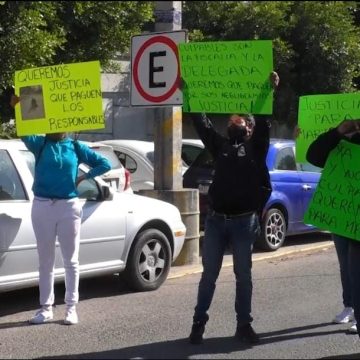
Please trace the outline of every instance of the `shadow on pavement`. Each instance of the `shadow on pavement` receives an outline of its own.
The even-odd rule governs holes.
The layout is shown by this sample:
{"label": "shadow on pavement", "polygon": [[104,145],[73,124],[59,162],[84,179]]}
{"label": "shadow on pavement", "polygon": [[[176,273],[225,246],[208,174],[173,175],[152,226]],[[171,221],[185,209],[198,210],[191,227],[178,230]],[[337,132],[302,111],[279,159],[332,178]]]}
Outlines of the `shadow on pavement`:
{"label": "shadow on pavement", "polygon": [[0,295],[0,304],[1,302],[0,315],[1,317],[28,310],[33,310],[39,308],[39,303],[38,296],[39,298],[38,286],[29,288],[2,293]]}
{"label": "shadow on pavement", "polygon": [[14,322],[4,323],[0,324],[0,330],[5,329],[11,328],[15,328],[26,327],[31,326],[28,321],[20,321],[18,322]]}
{"label": "shadow on pavement", "polygon": [[[334,324],[330,322],[316,324],[299,327],[288,329],[286,329],[260,334],[262,340],[262,344],[274,343],[276,342],[289,340],[301,338],[305,338],[317,336],[321,336],[340,333],[345,333],[346,331],[342,329],[339,329],[337,324]],[[328,326],[332,326],[332,328],[336,327],[336,330],[332,330],[313,332],[290,334],[288,333],[293,333],[301,331],[307,331],[312,329],[321,328],[327,327]]]}
{"label": "shadow on pavement", "polygon": [[223,337],[217,338],[206,339],[202,345],[193,345],[189,344],[188,339],[184,338],[175,340],[136,346],[113,350],[89,353],[49,357],[43,357],[39,359],[186,359],[196,355],[230,353],[236,351],[241,351],[251,348],[240,343],[233,337]]}
{"label": "shadow on pavement", "polygon": [[320,359],[360,359],[360,353],[356,353],[352,354],[349,354],[339,355],[327,357],[319,358]]}
{"label": "shadow on pavement", "polygon": [[[126,286],[123,281],[120,280],[118,275],[105,275],[97,277],[82,279],[80,281],[79,287],[80,301],[88,299],[102,298],[127,294],[132,292]],[[0,293],[0,301],[1,305],[0,310],[0,316],[5,316],[24,311],[35,310],[39,309],[39,294],[38,285],[30,288],[16,290],[3,293]],[[63,282],[55,284],[55,306],[64,304],[65,284]],[[1,324],[0,329],[7,325],[5,324]]]}
{"label": "shadow on pavement", "polygon": [[[196,355],[219,354],[228,354],[249,349],[251,346],[242,343],[232,336],[229,337],[205,338],[204,343],[200,345],[190,345],[187,338],[135,346],[128,347],[120,349],[80,354],[65,355],[63,356],[43,357],[40,359],[128,359],[132,358],[145,359],[188,359]],[[277,331],[264,333],[260,333],[260,343],[256,347],[266,344],[296,339],[331,335],[329,334],[343,333],[344,331],[337,328],[336,330],[318,331],[303,333],[296,333],[296,332],[309,330],[326,327],[335,324],[329,323],[320,323],[301,327],[285,329]]]}

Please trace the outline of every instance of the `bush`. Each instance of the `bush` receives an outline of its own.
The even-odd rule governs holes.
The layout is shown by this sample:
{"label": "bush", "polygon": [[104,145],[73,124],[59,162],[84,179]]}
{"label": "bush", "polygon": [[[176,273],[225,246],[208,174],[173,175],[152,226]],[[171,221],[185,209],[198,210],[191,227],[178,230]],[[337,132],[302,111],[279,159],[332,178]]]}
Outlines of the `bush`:
{"label": "bush", "polygon": [[1,124],[0,133],[0,138],[3,139],[9,139],[18,138],[16,131],[15,121],[13,120],[8,121],[10,122],[6,122]]}

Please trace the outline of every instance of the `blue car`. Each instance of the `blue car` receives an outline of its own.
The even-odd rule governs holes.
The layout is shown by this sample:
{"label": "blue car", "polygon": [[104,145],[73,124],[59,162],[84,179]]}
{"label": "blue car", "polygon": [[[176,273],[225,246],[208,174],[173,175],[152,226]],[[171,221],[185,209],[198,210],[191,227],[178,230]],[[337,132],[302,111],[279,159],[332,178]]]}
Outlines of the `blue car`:
{"label": "blue car", "polygon": [[[276,250],[282,246],[287,235],[292,235],[310,232],[319,231],[318,229],[310,225],[304,224],[303,220],[304,214],[320,178],[321,174],[321,169],[307,163],[297,163],[295,160],[295,142],[292,140],[276,139],[271,139],[270,145],[267,157],[267,164],[270,174],[273,191],[265,207],[265,214],[261,221],[261,225],[262,231],[256,242],[255,246],[264,250],[271,251]],[[200,199],[200,225],[202,229],[207,211],[207,193],[212,180],[213,170],[214,172],[213,160],[209,152],[205,148],[185,173],[183,177],[183,186],[186,188],[198,188]]]}

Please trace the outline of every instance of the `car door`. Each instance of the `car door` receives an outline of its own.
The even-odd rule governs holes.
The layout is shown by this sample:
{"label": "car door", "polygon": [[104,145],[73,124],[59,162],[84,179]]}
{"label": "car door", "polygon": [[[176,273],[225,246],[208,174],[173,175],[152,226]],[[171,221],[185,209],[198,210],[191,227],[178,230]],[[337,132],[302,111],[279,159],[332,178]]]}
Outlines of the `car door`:
{"label": "car door", "polygon": [[[83,212],[81,229],[80,252],[80,268],[83,273],[101,269],[107,271],[110,269],[116,269],[123,266],[123,255],[125,244],[127,207],[125,203],[117,202],[110,200],[100,200],[100,187],[101,183],[93,179],[86,179],[78,185],[79,196],[82,206]],[[62,267],[60,260],[56,265]],[[78,172],[83,173],[81,169]]]}
{"label": "car door", "polygon": [[[112,269],[117,269],[123,266],[123,262],[121,259],[123,256],[125,236],[125,223],[126,219],[125,210],[126,203],[122,206],[116,205],[114,201],[100,200],[100,184],[97,180],[91,179],[85,179],[79,184],[78,188],[79,196],[83,211],[80,240],[80,251],[79,255],[80,269],[81,273],[90,273],[96,271],[108,271]],[[57,278],[63,275],[64,271],[60,248],[58,243],[56,243],[55,273]],[[26,163],[29,170],[34,174],[35,162],[33,154],[27,150],[22,150],[21,154]],[[79,172],[80,175],[89,170],[86,165],[80,165]],[[97,179],[101,182],[101,178]]]}
{"label": "car door", "polygon": [[[306,212],[313,195],[315,191],[321,175],[321,168],[316,167],[308,163],[297,163],[297,166],[302,183],[302,188],[303,192],[302,199],[303,214]],[[303,222],[303,229],[315,228],[310,225],[305,225]]]}
{"label": "car door", "polygon": [[271,178],[273,189],[273,191],[269,202],[280,203],[285,207],[288,214],[288,228],[287,230],[288,234],[297,232],[300,227],[302,227],[303,215],[303,202],[302,198],[304,193],[302,180],[297,170],[294,151],[293,147],[289,145],[290,146],[285,146],[275,149],[276,153],[273,168],[271,172]]}
{"label": "car door", "polygon": [[38,274],[38,259],[36,246],[36,242],[32,226],[31,219],[32,194],[31,189],[33,177],[24,160],[17,150],[6,147],[0,147],[0,287],[4,290],[7,286],[12,287],[19,282],[19,280],[32,282],[36,281]]}

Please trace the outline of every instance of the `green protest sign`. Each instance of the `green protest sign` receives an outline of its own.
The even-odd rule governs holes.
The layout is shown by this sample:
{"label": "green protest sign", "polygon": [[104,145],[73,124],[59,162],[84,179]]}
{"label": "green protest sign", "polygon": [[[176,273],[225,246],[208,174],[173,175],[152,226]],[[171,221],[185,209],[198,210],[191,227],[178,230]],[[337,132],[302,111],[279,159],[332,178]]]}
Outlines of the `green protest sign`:
{"label": "green protest sign", "polygon": [[28,69],[15,72],[15,92],[20,98],[20,105],[15,107],[17,135],[21,136],[42,133],[50,133],[97,129],[104,128],[105,124],[102,106],[102,100],[100,70],[100,65],[98,61],[58,65]]}
{"label": "green protest sign", "polygon": [[183,105],[184,111],[192,112],[272,114],[273,92],[269,79],[270,74],[273,69],[272,40],[257,40],[255,41],[198,42],[178,44],[181,76],[184,82],[183,87]]}
{"label": "green protest sign", "polygon": [[330,154],[322,173],[320,180],[307,210],[304,216],[304,222],[318,227],[336,234],[355,239],[360,241],[360,163],[358,160],[360,157],[360,146],[346,141],[342,140]]}
{"label": "green protest sign", "polygon": [[331,128],[336,127],[341,121],[345,120],[360,119],[360,92],[355,93],[320,95],[302,96],[299,100],[298,125],[300,132],[296,140],[296,158],[298,162],[306,162],[306,153],[309,146],[320,134],[327,131]]}

